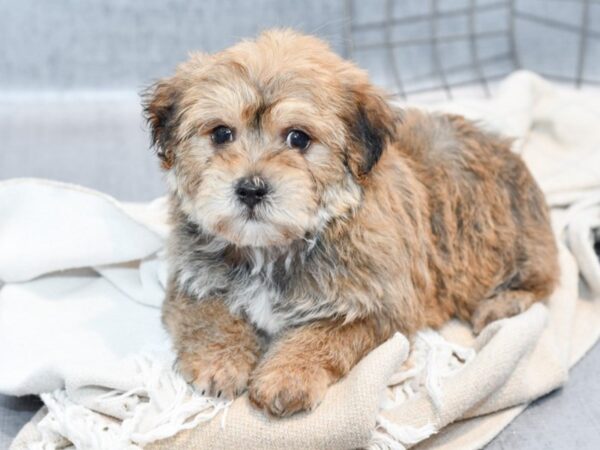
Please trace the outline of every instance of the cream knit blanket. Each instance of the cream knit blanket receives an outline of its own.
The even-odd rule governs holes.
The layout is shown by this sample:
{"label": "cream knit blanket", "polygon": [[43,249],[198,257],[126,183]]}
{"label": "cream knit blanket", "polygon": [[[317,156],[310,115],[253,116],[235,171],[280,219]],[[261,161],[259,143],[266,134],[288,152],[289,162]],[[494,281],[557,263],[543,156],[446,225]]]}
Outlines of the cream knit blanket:
{"label": "cream knit blanket", "polygon": [[[107,196],[84,188],[39,180],[12,180],[0,183],[0,280],[6,283],[0,291],[0,392],[13,395],[40,393],[46,405],[14,440],[11,449],[37,448],[132,449],[143,447],[154,449],[277,448],[296,449],[401,448],[481,448],[534,399],[560,386],[567,380],[568,371],[596,341],[600,332],[600,266],[591,246],[591,230],[600,226],[600,95],[560,89],[529,73],[519,72],[505,80],[493,100],[437,106],[481,121],[485,126],[516,137],[515,150],[523,155],[554,209],[553,218],[560,245],[561,283],[546,305],[537,304],[519,316],[492,323],[475,339],[464,324],[452,321],[439,332],[424,329],[414,340],[410,349],[406,339],[398,334],[369,354],[343,380],[331,387],[323,403],[313,412],[282,420],[270,419],[251,408],[245,396],[229,404],[194,394],[171,370],[173,357],[160,322],[160,306],[164,289],[165,273],[161,251],[166,233],[164,200],[138,205],[120,203]],[[578,285],[578,275],[583,275],[589,288],[584,299]]]}

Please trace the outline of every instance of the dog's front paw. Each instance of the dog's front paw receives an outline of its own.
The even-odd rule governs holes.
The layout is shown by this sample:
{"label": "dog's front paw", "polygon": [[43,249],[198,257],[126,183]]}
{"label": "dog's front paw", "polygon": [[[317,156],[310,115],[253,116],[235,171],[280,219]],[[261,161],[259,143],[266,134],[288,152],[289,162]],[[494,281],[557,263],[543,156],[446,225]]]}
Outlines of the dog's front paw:
{"label": "dog's front paw", "polygon": [[250,374],[256,363],[257,357],[251,352],[211,352],[206,350],[202,352],[183,352],[178,355],[177,368],[183,377],[201,394],[219,398],[234,399],[246,389]]}
{"label": "dog's front paw", "polygon": [[267,361],[253,372],[248,390],[251,403],[258,408],[263,410],[273,416],[282,417],[288,416],[301,411],[309,411],[315,408],[322,400],[331,381],[331,376],[324,368],[307,365],[281,365],[271,364]]}

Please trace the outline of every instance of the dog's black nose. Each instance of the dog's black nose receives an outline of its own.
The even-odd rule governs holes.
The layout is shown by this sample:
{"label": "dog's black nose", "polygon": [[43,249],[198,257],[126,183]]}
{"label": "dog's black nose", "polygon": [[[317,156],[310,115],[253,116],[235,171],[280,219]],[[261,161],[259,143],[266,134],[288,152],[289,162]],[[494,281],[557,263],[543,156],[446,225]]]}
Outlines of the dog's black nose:
{"label": "dog's black nose", "polygon": [[251,208],[253,207],[264,199],[268,193],[269,189],[268,184],[260,177],[254,176],[241,179],[236,186],[235,192],[239,200],[246,205]]}

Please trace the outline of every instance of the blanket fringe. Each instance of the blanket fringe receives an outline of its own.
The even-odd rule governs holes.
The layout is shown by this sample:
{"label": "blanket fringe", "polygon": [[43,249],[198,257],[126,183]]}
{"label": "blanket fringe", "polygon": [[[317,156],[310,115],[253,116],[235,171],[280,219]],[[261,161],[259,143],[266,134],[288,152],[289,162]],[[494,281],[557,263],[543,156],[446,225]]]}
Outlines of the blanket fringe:
{"label": "blanket fringe", "polygon": [[[73,402],[64,388],[41,396],[48,409],[48,414],[38,425],[42,438],[33,448],[37,450],[49,450],[60,449],[72,445],[79,449],[93,449],[128,450],[141,449],[145,444],[170,437],[183,430],[193,428],[204,422],[208,422],[222,411],[226,411],[231,402],[200,396],[177,374],[172,370],[171,365],[156,357],[147,355],[136,359],[141,385],[126,392],[114,390],[99,395],[91,399],[92,409]],[[111,417],[99,411],[125,410],[124,417]],[[223,416],[221,426],[225,425]]]}
{"label": "blanket fringe", "polygon": [[[402,370],[393,375],[388,383],[389,389],[380,406],[382,412],[397,407],[409,399],[421,393],[428,395],[437,411],[443,407],[443,395],[441,384],[443,379],[455,375],[469,362],[476,356],[475,349],[460,346],[447,341],[438,333],[429,328],[418,333],[414,340],[410,355]],[[400,426],[387,419],[381,414],[377,416],[376,425],[369,446],[369,450],[402,450],[429,437],[438,431],[434,423],[428,423],[419,428],[408,425]]]}
{"label": "blanket fringe", "polygon": [[[111,390],[89,399],[88,407],[73,401],[64,388],[41,396],[48,409],[48,413],[38,426],[42,439],[31,448],[38,450],[49,450],[62,449],[72,445],[81,449],[139,450],[146,444],[173,436],[180,431],[193,428],[204,422],[210,421],[222,411],[221,426],[225,427],[226,411],[231,403],[199,395],[173,370],[171,362],[156,355],[145,355],[135,359],[141,384],[128,391]],[[428,395],[437,411],[443,406],[441,383],[444,378],[454,375],[475,357],[475,351],[449,342],[433,330],[425,330],[416,335],[411,353],[403,370],[394,375],[389,381],[387,394],[380,406],[382,412],[396,407],[420,393]],[[434,423],[428,423],[420,427],[398,425],[379,414],[369,447],[372,450],[402,450],[427,438],[438,431]],[[106,411],[123,411],[122,417],[111,417]]]}

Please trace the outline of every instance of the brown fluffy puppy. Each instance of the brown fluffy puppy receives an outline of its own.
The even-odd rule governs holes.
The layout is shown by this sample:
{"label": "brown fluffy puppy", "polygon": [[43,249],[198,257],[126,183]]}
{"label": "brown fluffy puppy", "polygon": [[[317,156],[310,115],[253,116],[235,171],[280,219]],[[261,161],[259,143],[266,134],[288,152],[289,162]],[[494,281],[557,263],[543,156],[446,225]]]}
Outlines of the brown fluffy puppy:
{"label": "brown fluffy puppy", "polygon": [[482,131],[463,117],[394,110],[359,68],[335,55],[323,42],[286,30],[269,32],[214,55],[197,54],[152,88],[145,107],[169,186],[173,229],[169,244],[171,271],[168,295],[164,305],[164,323],[173,337],[181,371],[201,392],[232,398],[247,388],[252,404],[280,417],[317,406],[329,386],[346,374],[365,354],[399,330],[409,336],[422,327],[438,327],[454,315],[472,323],[476,331],[492,320],[517,314],[550,294],[557,278],[557,255],[544,198],[521,159],[510,151],[510,141]]}

